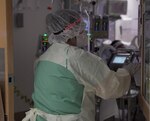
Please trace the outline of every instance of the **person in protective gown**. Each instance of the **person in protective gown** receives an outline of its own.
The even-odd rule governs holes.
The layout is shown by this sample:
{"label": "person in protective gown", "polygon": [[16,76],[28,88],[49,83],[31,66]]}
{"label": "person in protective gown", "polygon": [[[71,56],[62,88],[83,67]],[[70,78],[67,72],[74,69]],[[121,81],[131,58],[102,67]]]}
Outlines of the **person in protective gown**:
{"label": "person in protective gown", "polygon": [[32,97],[34,102],[34,108],[30,109],[31,110],[26,113],[26,117],[21,121],[85,121],[95,121],[95,95],[104,99],[118,98],[125,94],[129,90],[130,84],[130,75],[126,69],[120,68],[115,72],[110,70],[103,60],[99,57],[91,53],[77,47],[84,43],[86,39],[86,33],[84,32],[85,26],[81,16],[77,12],[70,10],[62,10],[54,13],[48,14],[46,21],[48,28],[51,33],[49,36],[49,40],[50,46],[45,53],[41,55],[35,64],[34,89]]}

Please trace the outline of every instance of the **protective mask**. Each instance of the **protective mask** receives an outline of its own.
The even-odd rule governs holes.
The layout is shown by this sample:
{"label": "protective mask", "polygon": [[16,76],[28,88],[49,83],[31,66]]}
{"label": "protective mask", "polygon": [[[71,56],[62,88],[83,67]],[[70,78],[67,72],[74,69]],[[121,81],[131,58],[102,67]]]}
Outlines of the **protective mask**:
{"label": "protective mask", "polygon": [[84,33],[79,34],[79,36],[77,36],[77,46],[80,47],[84,47],[88,45],[88,38],[86,32],[82,32]]}

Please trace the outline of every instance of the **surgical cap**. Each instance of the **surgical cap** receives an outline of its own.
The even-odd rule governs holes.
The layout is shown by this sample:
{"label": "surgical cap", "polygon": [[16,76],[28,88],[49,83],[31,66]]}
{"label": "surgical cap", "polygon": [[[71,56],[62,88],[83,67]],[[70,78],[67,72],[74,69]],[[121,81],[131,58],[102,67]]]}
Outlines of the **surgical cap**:
{"label": "surgical cap", "polygon": [[48,14],[46,18],[46,22],[48,29],[51,34],[49,36],[49,43],[51,44],[56,42],[63,43],[67,42],[69,38],[70,39],[73,38],[79,35],[81,31],[82,32],[85,28],[85,24],[82,19],[80,15],[76,11],[64,9],[65,10],[60,10],[54,13],[52,13]]}

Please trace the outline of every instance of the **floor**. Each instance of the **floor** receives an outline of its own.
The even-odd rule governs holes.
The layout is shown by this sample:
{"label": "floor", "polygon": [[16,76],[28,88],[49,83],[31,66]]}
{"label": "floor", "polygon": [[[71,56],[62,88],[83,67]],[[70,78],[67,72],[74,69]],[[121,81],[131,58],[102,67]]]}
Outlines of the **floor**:
{"label": "floor", "polygon": [[15,113],[15,121],[22,121],[22,120],[25,116],[25,112],[27,111],[23,111],[21,112]]}
{"label": "floor", "polygon": [[[141,110],[139,110],[136,115],[135,117],[136,118],[130,121],[146,121]],[[25,116],[25,111],[22,112],[16,113],[15,114],[15,121],[22,121],[22,120]],[[113,117],[108,118],[110,119],[103,120],[106,121],[127,121],[125,119],[123,120],[116,119]]]}
{"label": "floor", "polygon": [[[146,121],[145,117],[143,115],[142,111],[138,111],[140,112],[136,115],[135,119],[129,120],[132,121]],[[113,118],[115,117],[110,117],[110,118],[103,121],[107,121],[129,121],[125,119],[124,120],[118,119]]]}

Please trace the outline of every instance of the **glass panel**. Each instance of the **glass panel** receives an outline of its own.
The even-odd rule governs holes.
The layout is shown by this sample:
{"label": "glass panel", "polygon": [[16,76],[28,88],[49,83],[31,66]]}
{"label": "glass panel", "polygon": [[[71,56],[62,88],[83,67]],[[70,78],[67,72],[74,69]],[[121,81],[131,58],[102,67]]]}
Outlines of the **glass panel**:
{"label": "glass panel", "polygon": [[144,75],[145,73],[144,79],[143,90],[145,98],[149,104],[150,102],[150,20],[148,16],[145,17],[145,21],[144,26],[145,26],[144,35],[144,41],[145,39],[144,44],[144,54],[145,58],[144,58],[145,60],[144,63],[145,61],[144,66]]}
{"label": "glass panel", "polygon": [[145,45],[145,96],[146,100],[150,103],[150,40],[146,40],[148,41],[145,43],[149,43]]}

